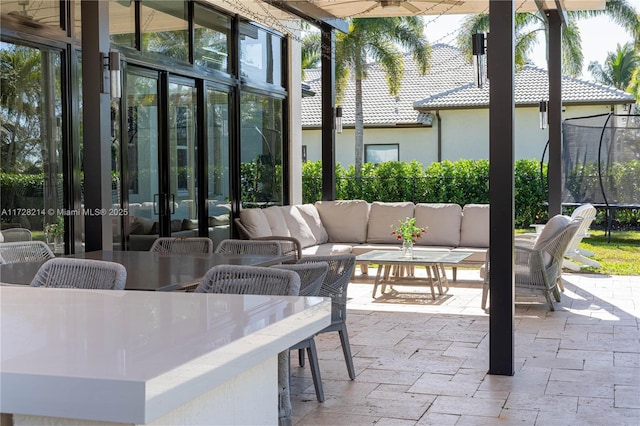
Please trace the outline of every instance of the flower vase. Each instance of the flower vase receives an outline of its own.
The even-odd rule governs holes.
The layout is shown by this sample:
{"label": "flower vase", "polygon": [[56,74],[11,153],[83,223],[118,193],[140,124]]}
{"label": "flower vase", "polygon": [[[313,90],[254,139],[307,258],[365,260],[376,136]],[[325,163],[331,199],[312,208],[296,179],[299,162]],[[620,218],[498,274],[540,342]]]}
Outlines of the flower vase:
{"label": "flower vase", "polygon": [[402,250],[403,254],[403,258],[407,258],[409,259],[413,258],[413,241],[410,239],[404,239],[403,242]]}
{"label": "flower vase", "polygon": [[64,252],[64,245],[63,236],[61,235],[56,235],[54,238],[54,253],[59,253]]}

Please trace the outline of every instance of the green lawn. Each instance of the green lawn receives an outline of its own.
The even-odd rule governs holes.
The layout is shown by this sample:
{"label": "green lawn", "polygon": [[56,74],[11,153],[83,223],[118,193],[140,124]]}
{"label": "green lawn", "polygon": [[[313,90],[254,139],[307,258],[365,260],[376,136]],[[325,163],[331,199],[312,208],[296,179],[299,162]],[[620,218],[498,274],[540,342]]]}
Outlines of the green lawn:
{"label": "green lawn", "polygon": [[[598,268],[586,267],[580,272],[587,272],[606,275],[636,275],[640,276],[640,231],[613,231],[611,234],[611,242],[607,242],[607,238],[604,231],[598,230],[589,230],[591,236],[582,240],[580,247],[595,253],[593,259],[601,263],[602,267]],[[531,230],[517,229],[516,234],[524,232],[531,232]]]}

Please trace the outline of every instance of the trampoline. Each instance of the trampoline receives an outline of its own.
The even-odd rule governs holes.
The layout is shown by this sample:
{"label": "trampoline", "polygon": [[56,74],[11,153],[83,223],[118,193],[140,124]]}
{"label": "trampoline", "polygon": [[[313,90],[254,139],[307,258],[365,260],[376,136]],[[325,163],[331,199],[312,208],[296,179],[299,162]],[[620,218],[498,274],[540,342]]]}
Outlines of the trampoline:
{"label": "trampoline", "polygon": [[562,204],[567,205],[577,205],[589,203],[605,209],[608,240],[610,240],[612,217],[615,209],[640,209],[640,115],[620,115],[611,113],[607,114],[567,119],[563,121],[562,186]]}

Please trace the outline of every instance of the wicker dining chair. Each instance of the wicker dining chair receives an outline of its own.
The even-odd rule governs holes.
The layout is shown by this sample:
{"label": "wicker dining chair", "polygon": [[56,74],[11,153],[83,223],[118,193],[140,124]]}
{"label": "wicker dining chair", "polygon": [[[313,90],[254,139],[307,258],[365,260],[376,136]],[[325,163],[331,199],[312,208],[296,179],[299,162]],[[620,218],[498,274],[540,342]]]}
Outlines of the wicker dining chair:
{"label": "wicker dining chair", "polygon": [[123,290],[125,288],[127,273],[123,265],[113,262],[86,259],[64,258],[55,258],[45,262],[39,269],[31,283],[32,287],[76,288],[83,289]]}
{"label": "wicker dining chair", "polygon": [[277,242],[271,241],[239,240],[237,239],[225,239],[219,243],[215,250],[215,253],[226,254],[251,254],[280,255],[282,254],[281,247]]}
{"label": "wicker dining chair", "polygon": [[0,255],[5,263],[38,262],[55,258],[55,256],[47,244],[41,241],[22,241],[16,242],[0,243]]}
{"label": "wicker dining chair", "polygon": [[32,233],[29,229],[23,228],[9,228],[1,231],[0,232],[2,235],[4,243],[5,242],[32,241]]}
{"label": "wicker dining chair", "polygon": [[[294,271],[299,275],[301,283],[300,286],[299,296],[317,296],[328,272],[329,266],[327,262],[320,262],[316,263],[292,264],[276,265],[272,268],[276,268]],[[313,382],[318,402],[324,402],[324,394],[314,336],[312,336],[289,348],[292,350],[299,350],[300,367],[304,367],[304,350],[306,349],[310,364]]]}
{"label": "wicker dining chair", "polygon": [[[209,270],[196,290],[197,293],[247,294],[260,295],[298,296],[300,288],[300,279],[297,272],[273,268],[231,265],[218,265]],[[279,419],[281,424],[291,424],[291,406],[289,381],[290,375],[289,350],[279,353],[278,360]]]}
{"label": "wicker dining chair", "polygon": [[150,252],[163,253],[175,253],[179,254],[196,253],[212,253],[213,247],[213,242],[210,238],[204,237],[191,237],[185,238],[161,237],[155,240],[149,250]]}
{"label": "wicker dining chair", "polygon": [[[298,264],[325,262],[330,266],[326,277],[318,295],[325,297],[330,297],[332,301],[332,321],[330,325],[318,333],[322,333],[338,331],[345,360],[349,376],[352,381],[356,377],[350,346],[346,322],[347,314],[347,288],[355,267],[355,255],[351,254],[339,254],[341,255],[318,256],[305,256],[298,261]],[[301,358],[300,363],[304,366],[304,362]]]}

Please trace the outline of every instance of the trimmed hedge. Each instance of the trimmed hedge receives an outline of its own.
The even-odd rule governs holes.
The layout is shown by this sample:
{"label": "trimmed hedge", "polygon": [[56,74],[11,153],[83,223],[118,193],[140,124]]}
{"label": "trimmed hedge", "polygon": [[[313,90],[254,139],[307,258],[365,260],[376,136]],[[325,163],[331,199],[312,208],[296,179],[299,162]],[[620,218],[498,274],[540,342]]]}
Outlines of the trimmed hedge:
{"label": "trimmed hedge", "polygon": [[[459,160],[432,163],[427,168],[417,161],[407,162],[388,162],[375,165],[367,163],[363,166],[360,181],[356,180],[354,167],[343,168],[338,164],[336,168],[336,199],[361,199],[369,202],[378,201],[392,202],[397,201],[410,201],[417,203],[449,202],[462,205],[472,203],[489,203],[489,160]],[[538,160],[522,160],[515,161],[515,226],[525,228],[534,223],[545,223],[548,217],[547,195],[541,182],[540,164]],[[321,199],[321,178],[322,168],[321,161],[303,163],[302,174],[303,203],[312,203]],[[640,216],[638,209],[616,210],[615,227],[637,227]],[[626,178],[631,174],[638,177],[637,168],[618,173]],[[601,210],[595,223],[604,225],[605,219],[604,214]],[[548,169],[544,164],[541,178],[546,182]],[[566,208],[565,213],[570,215],[572,208]]]}
{"label": "trimmed hedge", "polygon": [[[449,202],[462,205],[472,203],[489,203],[489,160],[459,160],[432,163],[427,167],[416,161],[408,162],[388,162],[377,165],[364,163],[360,180],[356,180],[354,167],[343,168],[338,164],[335,169],[336,181],[336,198],[341,199],[362,199],[370,202],[375,201]],[[547,195],[541,183],[540,164],[537,160],[517,160],[515,164],[515,222],[517,227],[527,227],[533,223],[544,223],[547,219]],[[242,179],[242,200],[246,203],[259,203],[279,198],[282,186],[280,165],[266,166],[254,162],[243,164],[241,169]],[[21,175],[0,173],[0,198],[3,208],[42,208],[43,187],[44,175]],[[303,202],[311,203],[321,199],[322,163],[318,161],[302,163],[302,190]],[[640,224],[640,209],[620,209],[615,211],[614,228],[637,228]],[[636,161],[623,168],[617,168],[615,175],[625,182],[633,182],[636,194],[640,189],[640,162]],[[603,225],[606,221],[604,212],[600,210],[595,224]],[[545,182],[547,169],[545,164],[542,173]],[[2,217],[3,221],[14,221],[9,217]],[[565,213],[569,214],[572,209],[566,208]],[[114,175],[114,183],[119,177]]]}

